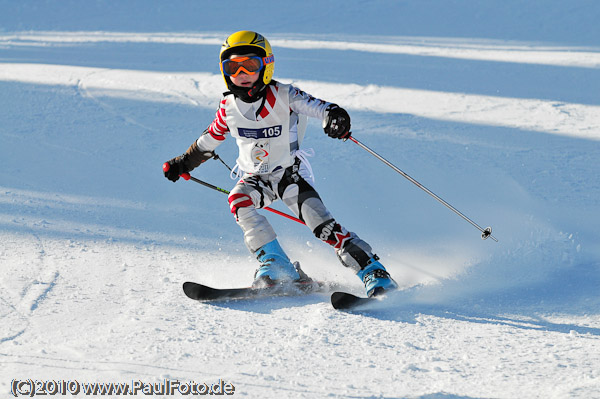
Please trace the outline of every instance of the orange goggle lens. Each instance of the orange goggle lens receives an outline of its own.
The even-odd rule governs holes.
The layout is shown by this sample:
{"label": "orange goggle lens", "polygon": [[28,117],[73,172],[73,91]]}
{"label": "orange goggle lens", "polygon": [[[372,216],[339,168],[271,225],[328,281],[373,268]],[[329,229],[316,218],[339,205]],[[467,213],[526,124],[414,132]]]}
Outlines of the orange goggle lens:
{"label": "orange goggle lens", "polygon": [[237,77],[239,73],[243,71],[249,75],[253,75],[261,70],[265,65],[273,62],[273,56],[267,57],[262,58],[257,56],[253,56],[249,57],[238,57],[222,61],[222,70],[224,74],[228,76]]}

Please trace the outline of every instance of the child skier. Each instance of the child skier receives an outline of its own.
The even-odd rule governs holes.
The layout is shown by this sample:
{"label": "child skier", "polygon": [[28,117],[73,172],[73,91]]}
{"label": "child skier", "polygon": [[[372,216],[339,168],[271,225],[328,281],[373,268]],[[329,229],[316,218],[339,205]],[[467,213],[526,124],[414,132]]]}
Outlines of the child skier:
{"label": "child skier", "polygon": [[307,116],[322,119],[325,133],[332,138],[343,139],[350,137],[350,118],[347,112],[337,105],[313,97],[293,86],[280,83],[272,79],[274,70],[274,58],[270,44],[262,35],[251,31],[239,31],[229,36],[220,50],[220,66],[222,75],[229,91],[225,92],[214,120],[184,154],[168,161],[169,167],[164,176],[175,183],[182,174],[192,170],[215,155],[214,151],[229,134],[236,139],[239,151],[236,167],[242,175],[228,196],[230,208],[243,232],[246,246],[258,258],[259,266],[255,273],[253,286],[258,287],[282,282],[299,281],[307,278],[297,265],[292,263],[280,245],[271,224],[255,209],[265,207],[280,198],[297,217],[304,221],[317,238],[333,246],[341,263],[354,271],[363,282],[368,296],[378,295],[384,291],[398,288],[396,284],[367,243],[340,225],[328,211],[315,189],[312,172],[304,151],[300,150]]}

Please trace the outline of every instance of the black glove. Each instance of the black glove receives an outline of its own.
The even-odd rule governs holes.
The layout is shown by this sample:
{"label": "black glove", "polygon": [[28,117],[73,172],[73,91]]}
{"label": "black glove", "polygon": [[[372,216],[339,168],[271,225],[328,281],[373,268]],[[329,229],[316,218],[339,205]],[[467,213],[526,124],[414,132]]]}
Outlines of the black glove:
{"label": "black glove", "polygon": [[182,174],[190,172],[186,164],[186,159],[187,155],[185,153],[184,155],[176,157],[170,160],[163,165],[163,169],[165,177],[171,181],[175,182],[179,179]]}
{"label": "black glove", "polygon": [[326,134],[330,137],[340,139],[348,139],[351,135],[350,131],[351,127],[350,116],[344,109],[332,103],[327,109],[327,116],[323,122],[323,128]]}

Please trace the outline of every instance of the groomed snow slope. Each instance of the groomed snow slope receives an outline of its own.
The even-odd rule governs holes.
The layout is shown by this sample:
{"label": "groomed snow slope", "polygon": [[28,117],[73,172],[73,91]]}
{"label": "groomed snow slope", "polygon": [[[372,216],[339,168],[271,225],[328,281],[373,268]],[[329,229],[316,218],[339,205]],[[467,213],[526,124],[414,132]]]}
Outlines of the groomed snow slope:
{"label": "groomed snow slope", "polygon": [[[274,398],[600,398],[600,233],[600,97],[600,34],[597,23],[600,7],[596,2],[519,1],[459,2],[425,1],[389,2],[261,2],[261,7],[233,13],[236,2],[207,7],[198,2],[131,1],[108,5],[102,1],[47,3],[0,1],[0,300],[0,396],[8,396],[14,379],[117,382],[178,380],[213,383],[221,379],[235,385],[235,396]],[[224,87],[217,65],[219,45],[230,32],[247,28],[263,32],[274,46],[277,79],[344,106],[352,115],[354,135],[484,227],[491,225],[499,242],[480,240],[478,231],[353,143],[334,141],[322,133],[319,121],[310,121],[304,147],[317,151],[311,160],[320,194],[338,220],[370,242],[404,290],[367,310],[349,313],[333,311],[326,295],[203,304],[187,300],[180,291],[182,282],[192,280],[225,287],[248,285],[256,264],[243,245],[225,196],[190,182],[169,183],[162,175],[161,163],[183,152],[211,121]],[[314,278],[342,283],[351,292],[361,293],[361,282],[338,263],[333,253],[303,226],[269,215],[287,251]],[[192,174],[227,189],[234,184],[223,165],[211,160]],[[235,142],[228,140],[217,151],[231,165],[236,158]]]}

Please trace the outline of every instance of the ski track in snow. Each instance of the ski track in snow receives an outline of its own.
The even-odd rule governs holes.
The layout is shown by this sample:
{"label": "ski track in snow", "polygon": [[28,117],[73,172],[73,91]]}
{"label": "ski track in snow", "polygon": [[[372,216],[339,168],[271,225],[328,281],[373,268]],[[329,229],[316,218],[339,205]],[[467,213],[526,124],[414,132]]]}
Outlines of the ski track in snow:
{"label": "ski track in snow", "polygon": [[[325,294],[205,304],[186,300],[180,286],[186,279],[227,287],[247,286],[256,265],[241,243],[223,197],[186,183],[166,184],[159,170],[161,163],[185,149],[212,118],[223,86],[222,78],[211,71],[178,72],[177,57],[185,59],[185,50],[179,50],[169,71],[121,67],[104,68],[56,62],[65,49],[79,49],[84,59],[95,46],[117,45],[115,59],[125,58],[142,45],[152,44],[164,51],[182,44],[218,49],[223,33],[64,32],[59,31],[0,32],[0,105],[9,112],[0,116],[0,155],[4,158],[0,197],[0,392],[9,392],[12,378],[118,382],[175,380],[213,383],[221,378],[236,385],[236,397],[457,398],[600,398],[600,345],[598,224],[600,189],[597,160],[600,149],[600,103],[490,95],[460,90],[442,90],[365,83],[346,70],[335,83],[305,77],[292,82],[311,94],[342,104],[352,112],[356,135],[395,161],[466,213],[493,225],[500,242],[480,241],[472,228],[352,146],[323,137],[318,122],[310,122],[307,143],[318,150],[313,166],[319,174],[319,190],[333,211],[373,244],[403,289],[369,308],[350,312],[333,311]],[[275,34],[274,48],[306,50],[312,60],[323,50],[416,56],[427,73],[441,67],[432,59],[531,65],[543,73],[550,67],[596,72],[600,65],[598,47],[468,39],[355,36],[352,41],[329,35]],[[308,273],[318,279],[339,282],[348,290],[360,294],[362,286],[311,233],[274,219],[281,240]],[[195,173],[228,188],[230,184],[220,166],[206,165]],[[224,159],[236,158],[229,141],[220,152]],[[38,60],[22,56],[29,47],[42,52]],[[342,194],[355,190],[351,200]]]}

